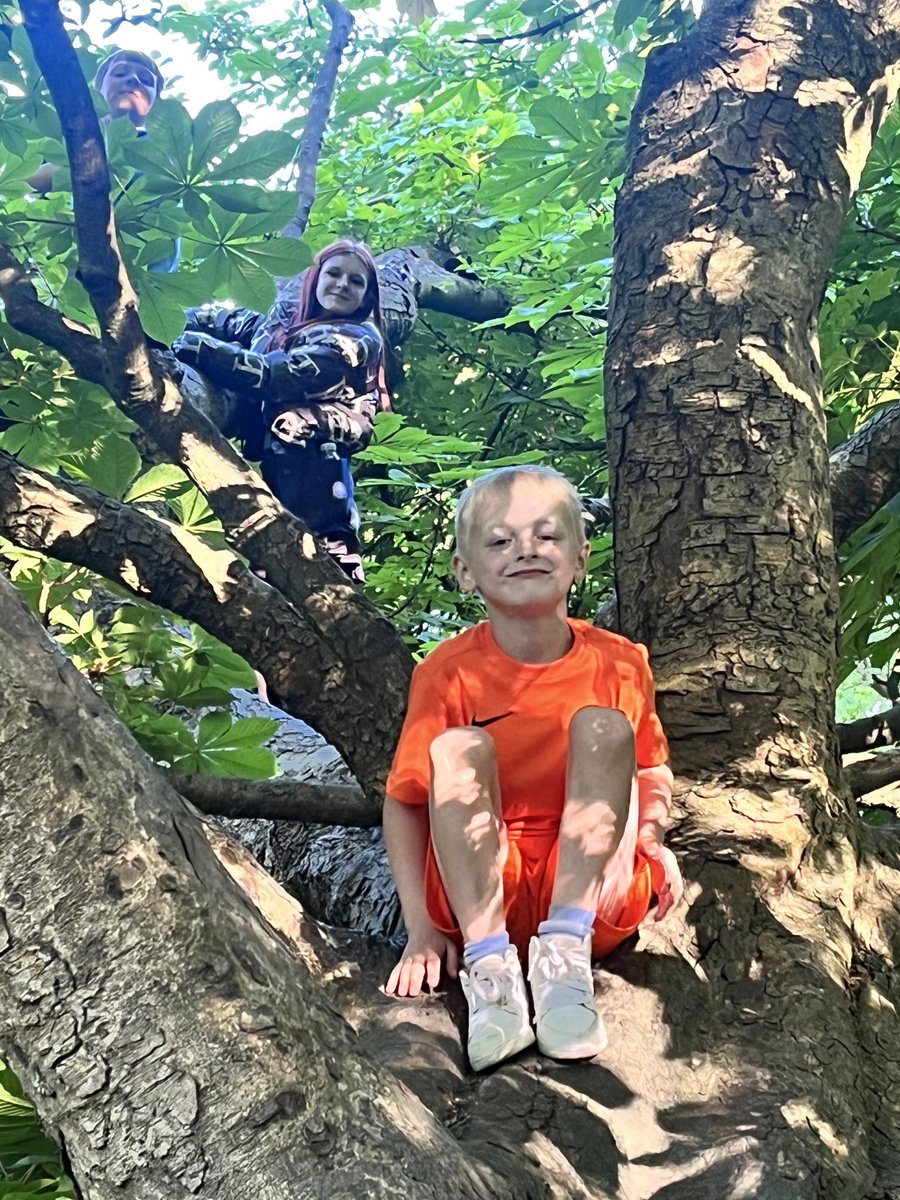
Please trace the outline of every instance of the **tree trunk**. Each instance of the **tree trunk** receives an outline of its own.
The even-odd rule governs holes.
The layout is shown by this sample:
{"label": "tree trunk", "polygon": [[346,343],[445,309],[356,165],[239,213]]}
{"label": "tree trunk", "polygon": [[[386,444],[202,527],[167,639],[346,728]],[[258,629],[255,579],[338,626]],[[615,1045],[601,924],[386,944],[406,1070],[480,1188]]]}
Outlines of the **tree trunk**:
{"label": "tree trunk", "polygon": [[875,1196],[875,1159],[887,1153],[883,1132],[873,1121],[863,1035],[851,985],[860,970],[851,931],[859,851],[855,815],[838,786],[833,721],[837,593],[816,317],[844,214],[877,127],[894,97],[900,13],[896,5],[723,3],[712,2],[688,40],[651,56],[632,128],[633,158],[616,206],[616,263],[610,309],[606,401],[614,493],[619,628],[650,647],[675,768],[699,781],[684,797],[686,819],[680,833],[701,891],[688,916],[717,1011],[701,1052],[729,1058],[729,1087],[693,1105],[693,1120],[745,1132],[742,1195],[789,1198]]}
{"label": "tree trunk", "polygon": [[449,1136],[414,1098],[355,1049],[352,1032],[329,1004],[302,961],[279,942],[216,861],[195,816],[163,780],[89,686],[47,639],[9,584],[0,579],[0,649],[6,677],[0,703],[3,829],[16,831],[0,845],[3,884],[0,917],[0,1043],[68,1155],[68,1164],[85,1200],[113,1197],[304,1197],[396,1196],[414,1186],[418,1197],[492,1197],[500,1183],[466,1162]]}

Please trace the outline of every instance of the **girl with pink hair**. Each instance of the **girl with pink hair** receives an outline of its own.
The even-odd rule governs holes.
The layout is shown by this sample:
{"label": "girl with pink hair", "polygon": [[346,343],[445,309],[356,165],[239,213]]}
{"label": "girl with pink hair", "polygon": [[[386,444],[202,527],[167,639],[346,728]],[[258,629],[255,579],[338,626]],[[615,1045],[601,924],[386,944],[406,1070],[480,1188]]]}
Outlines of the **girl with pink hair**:
{"label": "girl with pink hair", "polygon": [[240,430],[248,457],[260,457],[263,477],[284,506],[303,520],[354,582],[364,580],[358,532],[360,519],[353,495],[350,458],[371,440],[375,412],[390,407],[383,371],[384,344],[376,265],[369,249],[361,242],[341,238],[318,253],[294,294],[282,296],[266,317],[240,309],[200,309],[187,314],[192,328],[174,344],[175,354],[218,385],[236,392],[242,402]]}

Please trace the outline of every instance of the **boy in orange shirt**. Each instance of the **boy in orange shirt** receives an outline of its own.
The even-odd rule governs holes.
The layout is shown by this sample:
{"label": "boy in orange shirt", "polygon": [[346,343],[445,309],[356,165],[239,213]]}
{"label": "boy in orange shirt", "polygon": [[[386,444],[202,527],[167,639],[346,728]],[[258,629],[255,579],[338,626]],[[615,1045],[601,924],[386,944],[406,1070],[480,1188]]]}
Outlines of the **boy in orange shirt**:
{"label": "boy in orange shirt", "polygon": [[461,589],[482,594],[489,620],[439,646],[414,672],[408,711],[387,785],[383,829],[407,929],[407,946],[386,984],[386,992],[409,997],[438,984],[442,959],[455,976],[461,947],[465,969],[459,973],[469,1007],[468,1053],[473,1070],[485,1070],[535,1041],[520,958],[526,954],[539,1050],[556,1059],[591,1057],[606,1046],[606,1034],[595,1003],[590,959],[608,953],[639,926],[656,892],[658,920],[680,899],[683,887],[676,859],[662,841],[673,788],[666,741],[654,707],[653,684],[644,647],[565,615],[569,588],[584,576],[589,552],[578,495],[564,477],[546,467],[503,468],[477,480],[464,494],[458,507],[455,570]]}

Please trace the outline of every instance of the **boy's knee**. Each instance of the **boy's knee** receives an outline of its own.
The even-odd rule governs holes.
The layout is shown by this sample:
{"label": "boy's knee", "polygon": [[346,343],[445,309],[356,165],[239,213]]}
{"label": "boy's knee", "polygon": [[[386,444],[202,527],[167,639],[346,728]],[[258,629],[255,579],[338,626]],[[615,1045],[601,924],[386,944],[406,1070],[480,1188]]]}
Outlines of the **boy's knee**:
{"label": "boy's knee", "polygon": [[446,729],[431,742],[430,753],[432,765],[439,768],[457,762],[477,766],[481,764],[492,765],[495,760],[495,748],[490,735],[482,729],[472,726]]}
{"label": "boy's knee", "polygon": [[590,706],[577,710],[570,723],[570,741],[605,750],[634,754],[634,733],[631,723],[622,711],[617,709],[595,706]]}

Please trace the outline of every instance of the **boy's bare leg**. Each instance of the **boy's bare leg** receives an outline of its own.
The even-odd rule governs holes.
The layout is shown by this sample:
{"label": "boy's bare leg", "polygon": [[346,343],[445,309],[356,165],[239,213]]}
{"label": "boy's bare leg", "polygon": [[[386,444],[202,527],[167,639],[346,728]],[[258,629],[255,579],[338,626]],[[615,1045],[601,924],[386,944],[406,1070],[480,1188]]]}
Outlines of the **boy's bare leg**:
{"label": "boy's bare leg", "polygon": [[507,849],[493,741],[483,730],[471,727],[446,730],[431,745],[432,785],[430,800],[431,839],[446,892],[465,942],[464,959],[467,968],[459,973],[469,1010],[467,1052],[474,1071],[493,1066],[533,1044],[535,1040],[521,965],[516,948],[510,945],[505,925],[503,899],[503,870]]}
{"label": "boy's bare leg", "polygon": [[600,906],[603,915],[615,920],[622,908],[631,883],[637,826],[634,737],[630,721],[618,710],[590,706],[577,712],[571,721],[565,804],[560,826],[558,866],[551,903],[596,912]]}
{"label": "boy's bare leg", "polygon": [[636,792],[634,738],[629,720],[617,710],[590,706],[576,713],[571,723],[565,801],[560,825],[558,865],[548,919],[540,925],[529,950],[529,971],[539,1050],[551,1057],[563,1060],[595,1056],[605,1048],[608,1038],[596,1004],[590,959],[591,931],[598,905],[614,919],[619,916],[631,882],[638,810]]}
{"label": "boy's bare leg", "polygon": [[431,745],[432,787],[430,802],[431,840],[450,904],[466,942],[475,942],[504,931],[503,872],[507,848],[505,829],[501,816],[500,796],[494,747],[489,735],[475,726],[445,730]]}

